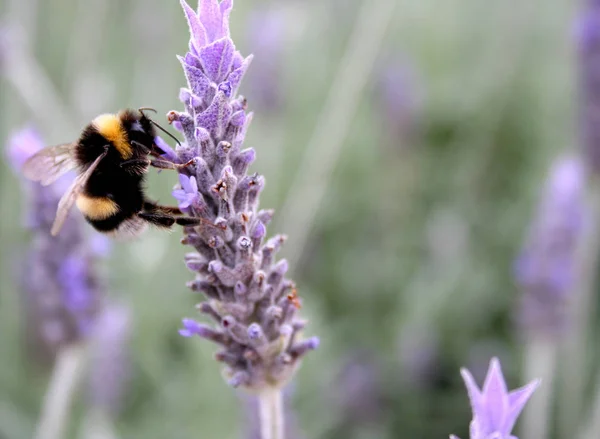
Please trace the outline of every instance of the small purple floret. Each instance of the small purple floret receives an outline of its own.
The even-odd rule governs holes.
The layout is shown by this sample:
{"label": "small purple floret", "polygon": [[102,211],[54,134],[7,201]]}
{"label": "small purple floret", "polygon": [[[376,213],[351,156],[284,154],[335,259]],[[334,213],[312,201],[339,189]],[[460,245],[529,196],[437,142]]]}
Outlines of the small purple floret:
{"label": "small purple floret", "polygon": [[[461,374],[466,385],[473,414],[473,419],[470,425],[470,439],[488,439],[492,438],[507,439],[517,439],[510,434],[518,417],[529,399],[540,383],[538,379],[525,386],[512,391],[508,391],[501,369],[500,363],[497,358],[492,358],[482,390],[478,387],[471,373],[465,369],[461,369]],[[450,439],[460,439],[452,434]]]}

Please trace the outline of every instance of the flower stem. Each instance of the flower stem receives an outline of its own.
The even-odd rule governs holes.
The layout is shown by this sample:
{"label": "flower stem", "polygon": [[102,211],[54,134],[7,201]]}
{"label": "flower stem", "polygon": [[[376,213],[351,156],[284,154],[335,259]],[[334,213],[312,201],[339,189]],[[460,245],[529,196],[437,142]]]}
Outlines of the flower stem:
{"label": "flower stem", "polygon": [[576,283],[572,296],[570,307],[570,320],[571,328],[563,345],[561,355],[562,360],[561,393],[559,400],[559,425],[561,429],[561,437],[569,437],[580,423],[588,372],[589,357],[587,348],[590,342],[589,333],[591,314],[596,305],[595,297],[596,275],[599,260],[600,238],[600,181],[598,176],[590,176],[587,200],[589,215],[586,220],[586,226],[578,248]]}
{"label": "flower stem", "polygon": [[40,417],[34,437],[36,439],[62,439],[65,435],[65,429],[68,424],[70,408],[75,392],[82,377],[85,363],[85,346],[81,344],[74,344],[63,348],[58,354],[52,376],[44,400]]}
{"label": "flower stem", "polygon": [[282,393],[280,389],[267,389],[258,394],[260,423],[261,435],[261,439],[284,439],[284,425],[283,402]]}
{"label": "flower stem", "polygon": [[544,339],[537,337],[527,343],[525,352],[524,371],[526,381],[537,378],[541,378],[544,384],[536,390],[537,394],[532,400],[528,408],[524,412],[523,424],[521,437],[544,439],[549,436],[552,407],[552,398],[553,394],[555,377],[557,369],[558,347],[554,340]]}

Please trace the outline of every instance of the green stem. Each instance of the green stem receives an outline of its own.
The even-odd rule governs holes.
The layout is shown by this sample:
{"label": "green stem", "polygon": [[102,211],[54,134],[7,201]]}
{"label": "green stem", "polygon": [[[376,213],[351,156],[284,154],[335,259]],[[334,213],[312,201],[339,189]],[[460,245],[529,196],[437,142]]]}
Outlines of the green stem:
{"label": "green stem", "polygon": [[581,237],[577,255],[577,272],[575,277],[577,283],[572,291],[569,320],[571,327],[564,344],[562,354],[563,362],[562,367],[560,405],[558,409],[561,437],[570,437],[574,435],[581,421],[581,415],[584,404],[584,397],[589,361],[588,353],[589,333],[591,313],[595,306],[596,269],[598,265],[598,260],[600,245],[600,185],[597,177],[592,177],[589,182],[586,207],[590,210],[586,219],[584,232]]}
{"label": "green stem", "polygon": [[592,407],[590,411],[588,412],[587,421],[582,429],[582,434],[578,437],[581,439],[597,439],[600,435],[600,371],[598,371],[596,379],[597,387],[595,393]]}
{"label": "green stem", "polygon": [[539,386],[535,394],[523,413],[523,424],[521,437],[528,438],[546,439],[548,436],[551,418],[553,389],[557,369],[558,347],[556,343],[550,339],[542,339],[538,338],[531,341],[526,345],[524,367],[525,382],[537,379],[542,379],[543,385]]}
{"label": "green stem", "polygon": [[45,396],[40,417],[34,437],[36,439],[61,439],[65,437],[65,431],[68,424],[71,404],[79,383],[82,377],[85,364],[85,346],[81,344],[74,344],[62,348],[57,357],[50,383]]}
{"label": "green stem", "polygon": [[272,388],[263,390],[258,396],[259,406],[259,412],[261,432],[261,439],[284,439],[284,424],[283,403],[282,392],[278,389]]}

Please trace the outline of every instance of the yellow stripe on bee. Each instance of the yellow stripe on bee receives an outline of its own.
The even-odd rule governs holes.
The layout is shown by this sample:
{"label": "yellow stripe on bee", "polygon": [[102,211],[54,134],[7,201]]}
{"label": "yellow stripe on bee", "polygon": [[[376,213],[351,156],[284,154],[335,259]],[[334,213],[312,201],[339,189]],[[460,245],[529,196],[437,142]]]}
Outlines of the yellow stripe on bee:
{"label": "yellow stripe on bee", "polygon": [[124,129],[120,118],[114,114],[102,114],[94,119],[92,123],[99,133],[113,144],[120,154],[123,159],[126,160],[131,158],[133,154],[132,148],[128,140],[127,134]]}
{"label": "yellow stripe on bee", "polygon": [[88,218],[92,220],[105,220],[119,211],[119,207],[112,199],[105,197],[92,197],[81,193],[76,200],[76,204],[79,210]]}

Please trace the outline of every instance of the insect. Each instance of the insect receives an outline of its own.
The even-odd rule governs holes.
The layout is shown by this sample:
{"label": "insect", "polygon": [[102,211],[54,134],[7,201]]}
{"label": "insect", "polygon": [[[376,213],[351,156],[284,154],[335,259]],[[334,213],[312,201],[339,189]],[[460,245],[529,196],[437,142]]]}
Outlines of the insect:
{"label": "insect", "polygon": [[155,143],[155,126],[167,132],[144,114],[144,110],[153,110],[148,108],[141,108],[137,111],[127,109],[115,114],[101,114],[84,128],[78,140],[74,142],[44,148],[26,161],[22,170],[25,176],[46,186],[52,183],[67,172],[76,168],[78,175],[60,200],[51,232],[53,236],[57,235],[64,223],[72,206],[76,205],[87,221],[98,231],[119,236],[135,236],[144,230],[148,224],[168,229],[176,223],[183,226],[199,225],[202,219],[179,216],[183,213],[176,207],[158,205],[146,197],[144,187],[145,176],[150,166],[163,169],[177,169],[191,165],[194,161],[178,164],[159,158],[163,152]]}

